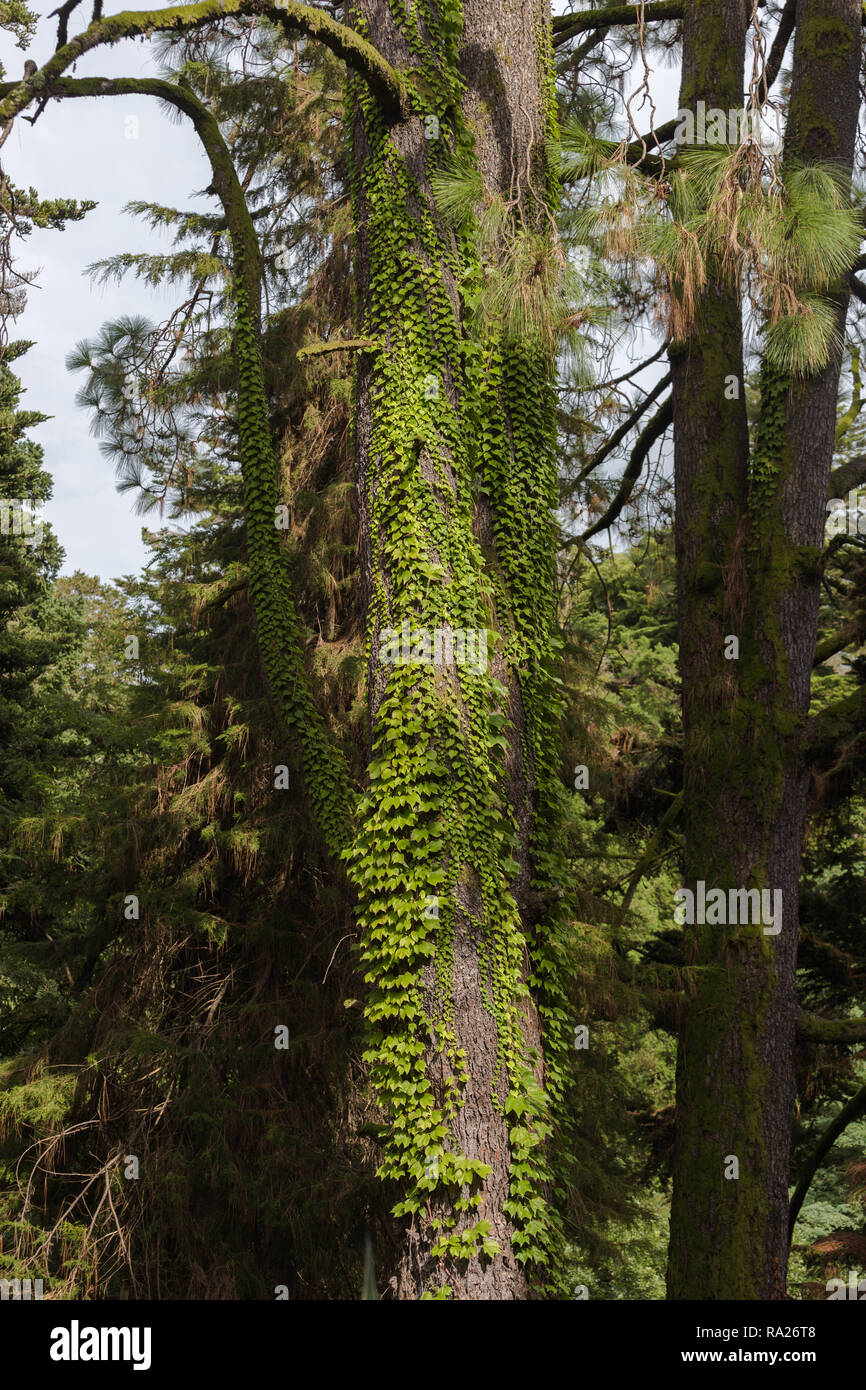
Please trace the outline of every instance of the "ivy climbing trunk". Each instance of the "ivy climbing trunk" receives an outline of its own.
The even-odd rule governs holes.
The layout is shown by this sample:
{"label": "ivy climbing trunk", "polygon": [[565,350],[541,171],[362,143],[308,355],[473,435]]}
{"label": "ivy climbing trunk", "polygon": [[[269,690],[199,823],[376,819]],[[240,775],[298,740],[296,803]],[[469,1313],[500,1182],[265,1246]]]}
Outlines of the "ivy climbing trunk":
{"label": "ivy climbing trunk", "polygon": [[[405,4],[365,0],[346,14],[395,68],[415,70],[427,110],[393,125],[360,82],[354,86],[353,185],[360,329],[374,344],[359,356],[357,372],[356,467],[367,622],[371,747],[370,776],[349,861],[364,932],[368,1019],[374,1031],[368,1056],[385,1117],[382,1174],[399,1185],[400,1255],[390,1283],[396,1298],[523,1299],[534,1271],[550,1266],[557,1239],[548,1193],[549,1107],[557,1086],[555,1056],[563,1028],[562,1008],[552,986],[549,841],[557,803],[552,753],[555,435],[552,350],[538,342],[514,341],[472,312],[484,276],[474,241],[443,221],[434,194],[436,175],[453,169],[456,155],[471,162],[484,183],[476,214],[495,196],[506,199],[512,228],[530,228],[553,255],[549,155],[554,129],[548,4],[540,0],[517,6],[498,0]],[[549,1056],[542,1062],[542,1019]]]}
{"label": "ivy climbing trunk", "polygon": [[[703,295],[695,335],[672,350],[681,677],[683,687],[685,886],[724,893],[721,920],[685,925],[685,951],[699,981],[684,1010],[677,1065],[677,1116],[667,1293],[674,1299],[780,1299],[786,1296],[790,1135],[793,1112],[799,869],[810,771],[803,744],[817,631],[819,577],[840,364],[837,356],[820,375],[797,381],[763,365],[759,418],[750,458],[745,412],[740,298],[715,283]],[[858,107],[860,5],[853,0],[802,0],[797,6],[793,78],[784,164],[831,160],[850,175]],[[751,11],[745,0],[707,6],[691,1],[685,5],[682,107],[694,110],[697,100],[726,111],[741,108],[745,41]],[[759,919],[744,890],[767,890],[766,908]],[[838,291],[839,326],[844,326],[847,297]]]}

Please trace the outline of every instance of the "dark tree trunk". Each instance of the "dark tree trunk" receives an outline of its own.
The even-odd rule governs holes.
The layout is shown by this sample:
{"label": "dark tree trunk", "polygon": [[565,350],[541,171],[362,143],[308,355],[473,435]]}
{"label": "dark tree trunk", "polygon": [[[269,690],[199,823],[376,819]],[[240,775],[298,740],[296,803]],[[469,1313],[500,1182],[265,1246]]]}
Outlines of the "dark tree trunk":
{"label": "dark tree trunk", "polygon": [[[766,366],[763,372],[760,421],[750,462],[743,401],[740,304],[716,287],[705,296],[699,332],[674,353],[676,516],[685,752],[685,883],[688,888],[765,889],[782,893],[782,917],[769,934],[762,922],[686,926],[686,960],[699,968],[697,990],[685,1009],[677,1066],[677,1127],[668,1283],[669,1297],[680,1299],[778,1299],[786,1297],[789,1156],[794,1097],[795,982],[799,870],[810,771],[802,747],[817,632],[819,565],[835,427],[839,361],[799,385]],[[785,162],[832,158],[850,172],[858,104],[860,6],[853,0],[798,3],[792,95]],[[686,3],[682,107],[698,101],[727,110],[742,106],[744,42],[749,15],[745,0],[713,5]],[[726,400],[726,380],[734,375],[741,382],[740,400]],[[739,659],[725,660],[727,636],[739,638]],[[840,323],[844,323],[846,296],[839,291]]]}

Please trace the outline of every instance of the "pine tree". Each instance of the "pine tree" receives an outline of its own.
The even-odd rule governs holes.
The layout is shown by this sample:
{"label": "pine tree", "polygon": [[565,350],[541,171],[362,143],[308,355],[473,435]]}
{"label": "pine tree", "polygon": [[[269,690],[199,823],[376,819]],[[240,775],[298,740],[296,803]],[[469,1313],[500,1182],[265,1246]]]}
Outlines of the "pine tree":
{"label": "pine tree", "polygon": [[[414,98],[389,63],[313,11],[290,7],[290,21],[324,37],[371,81],[372,100],[357,85],[353,98],[358,143],[351,174],[357,219],[382,229],[376,245],[358,244],[356,270],[362,287],[359,396],[356,411],[361,533],[376,544],[379,600],[362,540],[374,758],[357,817],[344,750],[335,749],[305,668],[301,619],[274,521],[278,495],[257,338],[261,254],[254,225],[216,123],[193,92],[193,73],[174,84],[113,82],[99,91],[153,90],[192,116],[211,158],[232,252],[231,294],[249,582],[269,690],[278,720],[298,738],[303,776],[337,887],[343,846],[366,937],[366,1013],[374,1028],[366,1056],[383,1110],[381,1174],[391,1179],[406,1228],[394,1278],[398,1296],[516,1296],[526,1289],[522,1266],[550,1266],[557,1236],[548,1208],[550,1101],[540,1087],[539,1007],[546,1010],[550,1040],[546,1067],[552,1096],[564,1085],[554,1058],[565,1046],[563,999],[555,971],[559,891],[554,832],[560,799],[551,738],[554,699],[552,505],[554,501],[552,360],[557,274],[550,200],[556,187],[550,83],[543,24],[522,22],[509,37],[532,64],[537,87],[520,135],[534,152],[519,185],[509,189],[507,164],[497,157],[481,196],[497,200],[500,231],[481,259],[473,239],[441,218],[431,175],[449,173],[457,144],[468,149],[469,136],[457,109],[461,24],[457,11],[438,17],[430,34],[388,19],[379,38],[385,46],[413,45],[428,77]],[[446,662],[388,669],[377,655],[385,621],[446,634]],[[109,337],[83,365],[93,368],[91,398],[124,454],[134,454],[121,375],[111,379]],[[516,309],[529,292],[532,312],[499,328],[481,308],[471,324],[472,279],[481,284],[502,268],[515,268],[508,293]],[[368,513],[377,468],[389,493],[403,476],[414,521],[401,546],[397,503],[376,522]],[[168,478],[167,438],[150,429],[147,463]],[[507,518],[497,539],[495,509],[473,498],[473,480],[499,496]],[[405,133],[430,164],[420,184],[399,146]],[[93,93],[94,85],[63,79],[51,89],[65,96]],[[364,419],[383,437],[368,455]],[[490,78],[477,72],[472,103],[482,98]],[[171,382],[151,393],[155,409],[166,402]],[[466,1115],[483,1118],[484,1150]],[[531,592],[523,587],[529,563],[537,573]],[[523,984],[533,972],[537,1004]],[[402,424],[407,411],[415,418],[414,436]]]}
{"label": "pine tree", "polygon": [[[810,772],[818,746],[843,738],[861,709],[858,691],[809,720],[810,677],[815,653],[827,498],[835,494],[831,471],[848,288],[861,234],[850,183],[859,103],[857,75],[861,17],[855,4],[788,3],[765,26],[757,5],[694,5],[645,7],[641,22],[682,20],[682,81],[678,119],[641,133],[629,109],[629,131],[620,142],[584,131],[574,142],[573,167],[585,177],[614,169],[623,189],[623,204],[589,214],[607,252],[647,268],[667,322],[672,395],[641,430],[618,491],[600,526],[618,518],[640,478],[650,445],[672,424],[684,749],[682,811],[685,888],[725,894],[768,888],[782,893],[784,919],[778,927],[718,918],[685,926],[685,962],[695,980],[679,1026],[676,1145],[668,1286],[670,1298],[784,1298],[788,1235],[788,1181],[798,1007],[795,991],[799,868]],[[624,21],[613,8],[608,15],[562,19],[563,38]],[[758,399],[747,390],[744,337],[747,325],[759,341]],[[785,117],[782,157],[767,148],[753,117]],[[766,106],[794,36],[790,97]],[[660,392],[642,397],[625,426],[634,430]],[[753,62],[748,94],[742,92],[748,42]],[[589,64],[598,35],[590,33],[579,56]],[[640,28],[640,62],[652,44],[648,29]]]}

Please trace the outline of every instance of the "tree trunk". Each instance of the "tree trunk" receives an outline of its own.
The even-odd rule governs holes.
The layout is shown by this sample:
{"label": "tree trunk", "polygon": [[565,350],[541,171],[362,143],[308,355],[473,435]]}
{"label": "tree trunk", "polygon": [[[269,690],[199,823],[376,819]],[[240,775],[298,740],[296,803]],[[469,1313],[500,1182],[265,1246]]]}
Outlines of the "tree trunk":
{"label": "tree trunk", "polygon": [[437,208],[430,178],[450,168],[458,139],[484,178],[484,202],[499,194],[512,203],[511,226],[521,218],[548,240],[549,10],[544,0],[513,7],[502,0],[448,0],[434,8],[364,0],[358,6],[371,41],[396,68],[421,70],[431,112],[391,126],[359,83],[354,93],[353,180],[359,323],[376,345],[360,356],[357,374],[356,462],[367,629],[372,763],[350,870],[358,889],[369,995],[366,1014],[377,1032],[368,1055],[387,1123],[382,1172],[401,1185],[402,1252],[390,1286],[397,1298],[525,1299],[528,1269],[548,1256],[552,1235],[546,1205],[547,1159],[539,1009],[526,990],[536,930],[530,881],[551,770],[548,674],[553,611],[555,469],[553,367],[550,348],[512,343],[493,330],[471,332],[465,304],[481,273],[472,237],[446,225]]}
{"label": "tree trunk", "polygon": [[[751,461],[746,437],[739,302],[716,288],[705,296],[700,332],[674,354],[676,516],[685,753],[684,783],[685,885],[724,890],[726,924],[686,926],[686,960],[700,967],[700,983],[685,1012],[677,1065],[677,1126],[668,1282],[669,1297],[679,1299],[780,1299],[786,1297],[789,1152],[794,1099],[795,974],[798,927],[798,879],[809,776],[802,745],[817,632],[819,564],[834,436],[839,360],[818,376],[797,384],[764,366],[760,418]],[[850,172],[858,101],[860,6],[853,0],[802,0],[797,9],[794,73],[785,161],[833,158]],[[745,0],[713,6],[686,4],[682,106],[741,108],[745,33],[749,17]],[[756,921],[740,905],[731,913],[731,889],[781,892],[781,921]],[[726,660],[726,637],[739,640],[739,657]],[[731,376],[741,383],[738,400],[725,399]],[[839,320],[843,325],[847,298],[839,292]]]}

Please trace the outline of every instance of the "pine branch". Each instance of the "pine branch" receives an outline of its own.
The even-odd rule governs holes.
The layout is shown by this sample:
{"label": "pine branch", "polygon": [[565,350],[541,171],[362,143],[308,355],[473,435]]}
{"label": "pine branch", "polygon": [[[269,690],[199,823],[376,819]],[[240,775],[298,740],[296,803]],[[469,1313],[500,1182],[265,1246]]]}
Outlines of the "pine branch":
{"label": "pine branch", "polygon": [[650,406],[670,383],[672,376],[668,372],[640,401],[635,408],[602,448],[581,471],[577,482],[583,482],[619,445]]}
{"label": "pine branch", "polygon": [[661,126],[655,133],[633,141],[626,146],[620,158],[616,159],[622,149],[622,141],[594,137],[591,141],[592,150],[583,164],[575,167],[567,178],[568,184],[579,178],[591,178],[600,171],[599,159],[606,161],[614,167],[619,163],[637,168],[651,175],[660,176],[663,172],[677,167],[676,158],[662,161],[661,157],[649,153],[654,145],[663,146],[672,136],[679,122],[671,121]]}
{"label": "pine branch", "polygon": [[[579,34],[589,30],[609,28],[617,26],[632,27],[638,23],[638,6],[631,4],[591,10],[559,16],[553,19],[552,26],[555,48],[563,45]],[[684,6],[683,0],[656,0],[644,7],[644,18],[648,23],[683,18]]]}
{"label": "pine branch", "polygon": [[100,46],[128,38],[160,32],[188,32],[231,16],[268,17],[292,33],[301,33],[324,44],[351,69],[363,77],[385,110],[404,120],[410,112],[412,92],[405,78],[364,38],[323,11],[295,0],[203,0],[199,3],[115,14],[93,22],[85,31],[61,46],[41,68],[20,82],[1,86],[0,125],[19,113],[35,99],[50,97],[52,85],[84,54]]}
{"label": "pine branch", "polygon": [[598,389],[611,389],[634,377],[656,362],[662,355],[668,351],[668,344],[663,341],[659,347],[651,356],[621,375],[608,381],[598,383]]}
{"label": "pine branch", "polygon": [[[656,147],[660,148],[671,140],[675,134],[680,122],[678,118],[674,118],[652,131],[631,142],[627,148],[627,162],[633,165],[646,164],[647,159],[646,151]],[[670,161],[667,161],[666,167],[670,167]]]}
{"label": "pine branch", "polygon": [[672,398],[668,399],[641,433],[633,450],[617,493],[604,515],[589,527],[579,539],[584,544],[595,535],[607,529],[617,518],[630,498],[649,451],[664,434],[673,421],[673,409]]}

